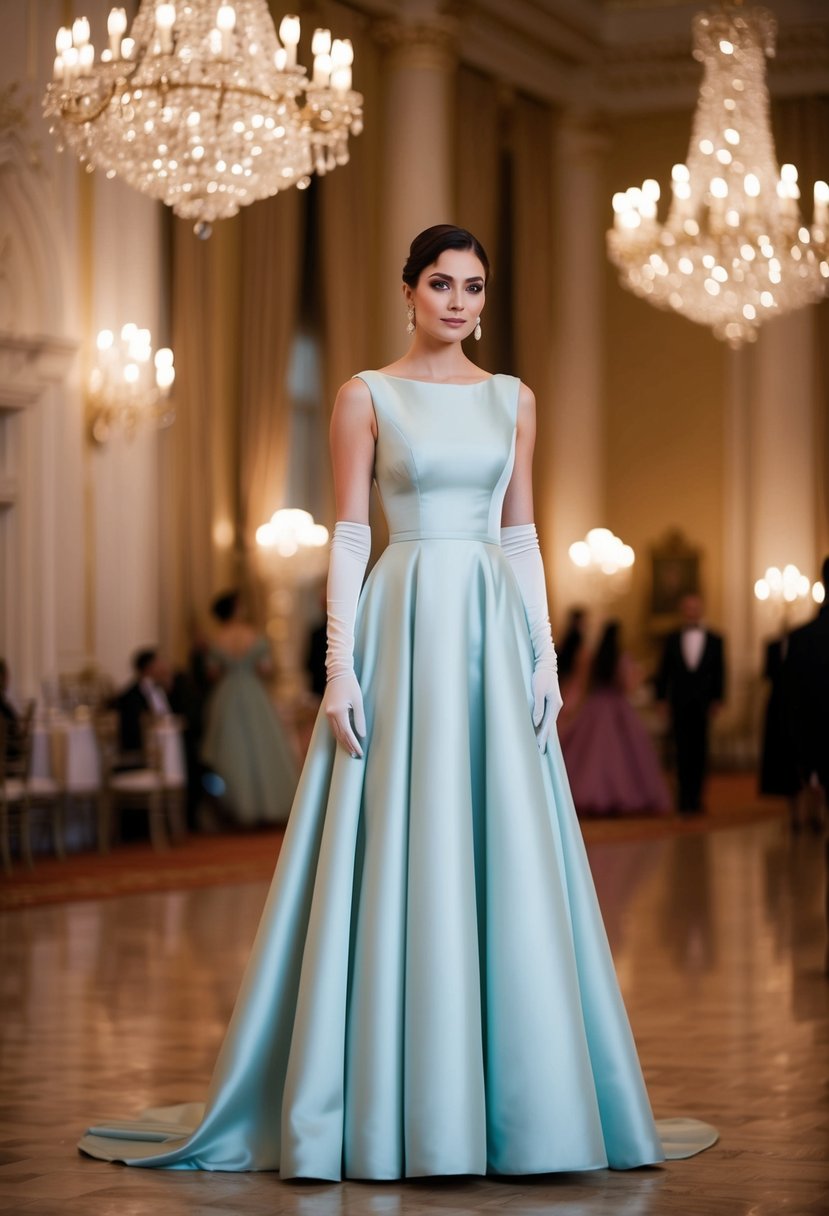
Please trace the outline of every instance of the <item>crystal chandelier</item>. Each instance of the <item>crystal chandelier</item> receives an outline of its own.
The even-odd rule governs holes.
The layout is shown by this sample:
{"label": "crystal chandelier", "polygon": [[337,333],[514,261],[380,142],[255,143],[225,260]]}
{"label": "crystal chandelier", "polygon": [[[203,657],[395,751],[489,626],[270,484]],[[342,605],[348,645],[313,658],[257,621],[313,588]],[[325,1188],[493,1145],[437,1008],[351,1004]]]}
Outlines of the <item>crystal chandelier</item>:
{"label": "crystal chandelier", "polygon": [[101,330],[97,337],[97,359],[89,377],[87,392],[87,408],[90,437],[98,444],[106,443],[114,427],[121,426],[128,440],[132,440],[140,423],[151,422],[160,427],[170,426],[175,419],[175,411],[169,397],[175,376],[173,351],[168,348],[159,348],[153,357],[150,331],[128,322],[116,336],[111,330]]}
{"label": "crystal chandelier", "polygon": [[330,30],[316,30],[312,40],[313,70],[311,80],[296,60],[301,27],[298,16],[284,16],[276,37],[266,0],[238,0],[233,4],[188,0],[176,4],[142,0],[128,37],[125,9],[113,7],[108,18],[109,45],[96,60],[88,19],[81,17],[57,33],[53,80],[45,92],[44,111],[61,143],[73,148],[90,172],[96,168],[171,206],[177,215],[195,220],[197,236],[209,237],[213,221],[235,215],[241,206],[291,187],[306,188],[312,173],[322,174],[348,161],[348,137],[361,131],[361,96],[351,89],[353,50],[349,40],[332,40]]}
{"label": "crystal chandelier", "polygon": [[815,182],[812,229],[800,218],[797,168],[787,163],[779,170],[769,120],[769,97],[765,79],[765,57],[774,55],[777,22],[769,10],[759,7],[743,8],[739,0],[727,0],[722,6],[696,14],[693,24],[694,57],[705,65],[686,163],[673,166],[672,201],[664,224],[657,219],[659,184],[652,179],[613,197],[614,227],[607,235],[609,258],[620,269],[621,284],[657,307],[673,310],[711,329],[734,348],[756,339],[759,326],[768,319],[819,300],[829,285],[829,184]]}

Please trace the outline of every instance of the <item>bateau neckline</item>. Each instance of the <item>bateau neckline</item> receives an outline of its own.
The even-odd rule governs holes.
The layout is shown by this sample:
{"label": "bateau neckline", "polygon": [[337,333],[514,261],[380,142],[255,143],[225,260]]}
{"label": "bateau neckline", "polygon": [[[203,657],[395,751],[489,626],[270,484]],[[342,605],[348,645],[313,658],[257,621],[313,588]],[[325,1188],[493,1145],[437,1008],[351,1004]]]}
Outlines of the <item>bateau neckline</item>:
{"label": "bateau neckline", "polygon": [[374,373],[380,375],[387,379],[398,380],[403,382],[410,383],[429,385],[436,387],[459,387],[463,388],[476,387],[490,382],[496,378],[499,374],[495,373],[479,380],[466,382],[434,381],[398,376],[375,369]]}

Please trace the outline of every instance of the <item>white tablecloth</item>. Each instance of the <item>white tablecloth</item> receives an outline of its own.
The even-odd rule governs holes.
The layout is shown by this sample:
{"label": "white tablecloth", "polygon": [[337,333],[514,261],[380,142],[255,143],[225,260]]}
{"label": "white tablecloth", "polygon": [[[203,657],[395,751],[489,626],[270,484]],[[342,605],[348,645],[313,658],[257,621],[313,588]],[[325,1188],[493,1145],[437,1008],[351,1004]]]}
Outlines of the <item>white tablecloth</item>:
{"label": "white tablecloth", "polygon": [[93,724],[90,720],[75,720],[68,718],[60,718],[51,722],[36,724],[34,728],[30,771],[32,776],[54,778],[67,793],[80,794],[98,792],[101,784],[101,767],[97,741]]}
{"label": "white tablecloth", "polygon": [[[93,723],[88,719],[77,720],[63,716],[55,720],[36,724],[33,733],[30,774],[37,777],[53,777],[69,794],[96,793],[101,786],[101,768],[99,751]],[[180,788],[186,784],[186,763],[181,728],[175,719],[160,719],[155,727],[161,751],[161,761],[165,785],[169,788]]]}

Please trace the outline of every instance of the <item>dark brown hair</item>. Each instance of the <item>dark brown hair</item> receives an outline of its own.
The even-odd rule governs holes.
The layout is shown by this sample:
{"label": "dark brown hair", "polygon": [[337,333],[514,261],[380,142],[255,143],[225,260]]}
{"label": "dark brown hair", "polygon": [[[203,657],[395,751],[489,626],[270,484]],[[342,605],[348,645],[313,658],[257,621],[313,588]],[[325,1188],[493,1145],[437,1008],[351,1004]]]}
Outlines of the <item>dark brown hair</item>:
{"label": "dark brown hair", "polygon": [[410,287],[415,287],[423,270],[434,263],[446,249],[471,250],[483,265],[485,282],[490,274],[489,260],[483,247],[476,237],[466,229],[447,224],[431,226],[418,234],[411,243],[408,259],[403,269],[402,279]]}
{"label": "dark brown hair", "polygon": [[214,618],[222,622],[226,622],[232,619],[237,609],[240,599],[240,595],[239,591],[234,589],[223,593],[216,597],[212,602],[210,611]]}

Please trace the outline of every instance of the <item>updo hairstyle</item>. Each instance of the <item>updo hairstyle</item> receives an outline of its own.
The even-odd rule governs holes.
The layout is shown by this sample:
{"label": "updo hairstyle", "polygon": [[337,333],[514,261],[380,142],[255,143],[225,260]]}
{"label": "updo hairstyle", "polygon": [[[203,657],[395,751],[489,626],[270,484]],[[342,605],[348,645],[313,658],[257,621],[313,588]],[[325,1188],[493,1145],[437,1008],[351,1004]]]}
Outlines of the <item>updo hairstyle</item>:
{"label": "updo hairstyle", "polygon": [[425,267],[432,266],[446,249],[471,250],[483,265],[485,282],[490,274],[489,260],[483,247],[476,237],[466,229],[447,224],[442,224],[427,228],[415,237],[411,244],[408,259],[403,269],[402,278],[404,283],[411,288],[415,288]]}
{"label": "updo hairstyle", "polygon": [[219,621],[226,623],[232,619],[237,609],[240,598],[240,593],[236,590],[231,590],[223,593],[216,597],[211,606],[211,614]]}

